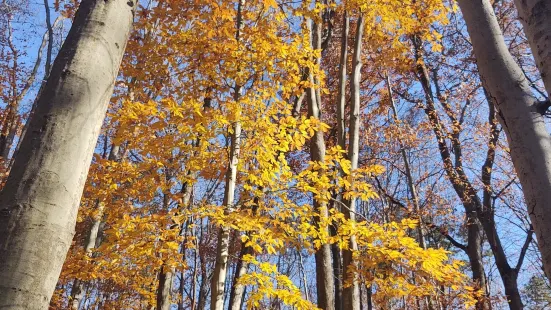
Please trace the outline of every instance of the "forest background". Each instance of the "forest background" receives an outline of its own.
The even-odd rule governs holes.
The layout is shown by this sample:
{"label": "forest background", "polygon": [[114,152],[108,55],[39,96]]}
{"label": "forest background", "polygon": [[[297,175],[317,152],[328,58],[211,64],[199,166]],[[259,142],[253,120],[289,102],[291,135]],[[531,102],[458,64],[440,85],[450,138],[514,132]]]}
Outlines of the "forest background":
{"label": "forest background", "polygon": [[[465,20],[457,3],[445,1],[294,1],[262,0],[214,1],[168,0],[137,3],[134,24],[94,153],[77,217],[76,231],[49,306],[54,309],[236,309],[247,308],[398,309],[451,309],[469,307],[480,309],[544,309],[551,306],[551,292],[509,146],[488,90],[482,82]],[[12,166],[28,119],[69,29],[79,3],[71,1],[2,0],[0,7],[1,172],[4,184]],[[489,1],[510,54],[519,67],[534,97],[544,102],[548,96],[513,1]]]}

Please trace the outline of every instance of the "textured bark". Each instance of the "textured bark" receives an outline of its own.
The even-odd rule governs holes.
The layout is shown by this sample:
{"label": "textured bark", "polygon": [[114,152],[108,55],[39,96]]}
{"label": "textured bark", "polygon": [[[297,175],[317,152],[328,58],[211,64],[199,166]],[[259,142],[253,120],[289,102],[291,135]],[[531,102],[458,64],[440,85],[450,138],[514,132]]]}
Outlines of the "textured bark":
{"label": "textured bark", "polygon": [[[317,306],[322,309],[326,310],[334,310],[335,305],[334,294],[334,286],[331,245],[327,244],[322,244],[320,249],[315,252],[316,276],[317,298]],[[325,158],[325,143],[323,131],[316,131],[310,142],[310,156],[312,161],[318,161],[323,162]],[[314,88],[306,89],[308,106],[308,116],[320,119],[321,109],[321,103]],[[321,49],[321,44],[320,40],[321,26],[309,21],[308,25],[310,29],[312,46],[317,49]],[[313,206],[315,210],[319,213],[321,217],[328,217],[328,211],[326,203],[314,199]],[[309,79],[311,83],[315,83],[315,77],[309,72]],[[328,230],[328,227],[319,227],[320,230]],[[319,222],[319,218],[315,218],[316,226]],[[316,61],[320,63],[319,57]]]}
{"label": "textured bark", "polygon": [[171,294],[173,279],[174,272],[171,267],[166,266],[162,266],[158,277],[158,281],[159,285],[157,291],[157,305],[156,310],[169,310],[171,306]]}
{"label": "textured bark", "polygon": [[548,94],[551,93],[551,0],[515,0],[516,5],[520,20],[522,24],[533,54],[535,61],[540,73]]}
{"label": "textured bark", "polygon": [[506,134],[510,148],[512,160],[519,179],[521,183],[531,221],[533,225],[547,276],[551,276],[551,207],[549,203],[551,199],[551,138],[546,128],[539,104],[536,98],[532,95],[529,83],[509,52],[505,43],[495,15],[489,0],[460,0],[459,4],[464,16],[471,39],[479,71],[486,89],[496,108],[499,120]]}
{"label": "textured bark", "polygon": [[54,64],[48,81],[38,100],[37,109],[30,122],[29,131],[25,136],[7,182],[0,196],[0,308],[21,309],[46,309],[53,292],[73,236],[78,207],[95,145],[113,88],[132,23],[135,2],[126,0],[86,0],[81,3],[68,36]]}
{"label": "textured bark", "polygon": [[[349,133],[348,158],[351,162],[351,171],[358,169],[361,115],[360,88],[362,60],[361,53],[364,28],[364,15],[360,13],[357,22],[353,57],[351,85],[352,101],[350,110],[349,125]],[[353,252],[358,250],[357,244],[355,236],[351,236],[349,242],[349,249],[343,249],[343,280],[344,284],[343,295],[343,309],[360,310],[360,297],[359,284],[356,273],[357,265],[353,259]],[[356,198],[351,198],[345,202],[347,207],[344,211],[345,218],[355,221],[356,205]]]}

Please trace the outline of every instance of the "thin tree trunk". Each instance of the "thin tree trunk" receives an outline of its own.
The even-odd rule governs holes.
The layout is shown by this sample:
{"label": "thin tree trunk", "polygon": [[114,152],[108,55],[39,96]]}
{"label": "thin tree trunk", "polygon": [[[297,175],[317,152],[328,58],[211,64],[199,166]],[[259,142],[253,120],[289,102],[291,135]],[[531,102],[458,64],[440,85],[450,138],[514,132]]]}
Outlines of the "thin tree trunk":
{"label": "thin tree trunk", "polygon": [[[509,263],[496,228],[494,216],[494,209],[492,203],[492,186],[491,181],[492,177],[493,165],[495,161],[495,151],[499,137],[500,132],[495,115],[495,110],[493,105],[488,97],[489,113],[490,135],[488,143],[488,148],[486,158],[481,170],[483,189],[483,200],[478,209],[478,216],[485,230],[486,235],[494,256],[497,268],[503,283],[510,310],[523,310],[523,305],[517,283],[518,273],[525,255],[519,256],[519,264],[516,268],[512,268]],[[528,233],[527,238],[531,238],[531,233]]]}
{"label": "thin tree trunk", "polygon": [[[316,274],[317,298],[317,306],[322,309],[333,310],[335,306],[334,295],[334,285],[331,246],[328,244],[322,244],[320,249],[315,252]],[[325,146],[324,135],[322,131],[316,131],[310,142],[310,155],[312,161],[316,161],[323,162],[325,158]],[[308,116],[319,119],[321,112],[321,102],[317,100],[316,89],[310,88],[306,90],[307,94],[308,110]],[[321,49],[320,35],[316,35],[321,32],[321,26],[315,24],[311,21],[308,21],[308,27],[310,28],[311,42],[312,46],[317,49]],[[320,217],[327,217],[328,213],[327,204],[314,198],[313,206],[316,211],[320,213]],[[310,71],[309,76],[310,82],[314,83],[315,79]],[[316,224],[319,226],[320,218],[315,218]],[[318,227],[321,230],[327,230],[328,227]],[[315,60],[319,63],[319,59]]]}
{"label": "thin tree trunk", "polygon": [[[85,247],[85,252],[86,256],[91,257],[93,249],[99,247],[101,242],[100,235],[104,224],[103,220],[105,209],[105,204],[101,203],[97,200],[96,204],[97,214],[93,222]],[[86,283],[77,278],[73,284],[70,295],[71,297],[71,309],[77,310],[85,293],[86,288]],[[120,150],[120,145],[112,144],[108,159],[114,161],[118,161],[120,158],[119,154]]]}
{"label": "thin tree trunk", "polygon": [[209,284],[210,280],[213,275],[211,274],[209,277],[207,270],[207,265],[205,261],[206,257],[202,256],[204,255],[199,255],[199,259],[201,263],[201,282],[199,288],[199,292],[197,300],[198,300],[196,309],[201,310],[206,309],[207,297],[208,297],[209,289]]}
{"label": "thin tree trunk", "polygon": [[[252,247],[244,245],[246,244],[242,242],[241,250],[239,255],[232,285],[230,292],[230,296],[229,300],[230,310],[240,310],[242,307],[243,299],[245,291],[246,286],[238,283],[238,282],[241,277],[247,273],[248,264],[243,263],[243,257],[247,255],[252,255],[254,252]],[[253,216],[257,212],[260,201],[258,196],[254,196],[253,205],[251,209]],[[258,188],[261,190],[263,188]]]}
{"label": "thin tree trunk", "polygon": [[[224,310],[224,303],[228,255],[229,255],[230,231],[229,227],[222,226],[219,230],[215,267],[213,273],[211,288],[211,310]],[[230,212],[233,207],[234,201],[237,178],[237,172],[241,142],[241,134],[242,128],[241,123],[238,121],[233,124],[233,132],[231,136],[230,156],[229,160],[228,169],[226,173],[226,184],[224,194],[223,204],[226,209],[225,212]],[[236,40],[238,44],[240,40],[240,33],[242,25],[242,10],[246,0],[240,0],[238,4],[236,22]],[[234,90],[234,100],[239,103],[241,89],[241,85],[235,85]]]}
{"label": "thin tree trunk", "polygon": [[[347,69],[348,49],[349,27],[349,19],[347,11],[343,12],[343,19],[341,39],[339,67],[339,87],[337,101],[337,144],[342,150],[346,150],[345,113],[346,101]],[[337,244],[333,244],[331,247],[332,253],[333,273],[335,290],[335,310],[341,310],[342,308],[343,279],[342,260],[342,255],[341,250]],[[332,236],[337,235],[337,228],[335,225],[331,225],[330,230]],[[342,203],[342,193],[338,192],[335,196],[336,201]],[[341,206],[337,203],[333,203],[332,207],[339,211]]]}
{"label": "thin tree trunk", "polygon": [[51,75],[38,101],[37,110],[30,121],[29,133],[25,136],[7,182],[0,196],[0,308],[21,309],[47,309],[73,236],[78,208],[92,156],[132,25],[135,2],[126,0],[103,1],[99,0],[84,0],[77,11],[73,25],[52,69]]}
{"label": "thin tree trunk", "polygon": [[304,287],[305,297],[307,301],[310,301],[309,291],[308,284],[303,261],[302,254],[299,249],[298,251],[297,249],[297,254],[299,258],[299,269],[300,275],[304,284]]}
{"label": "thin tree trunk", "polygon": [[[465,210],[467,231],[467,242],[466,253],[469,259],[473,279],[477,284],[478,288],[484,288],[486,285],[486,281],[482,257],[482,227],[477,215],[477,207],[479,199],[476,192],[472,187],[462,168],[461,157],[461,150],[459,142],[459,134],[460,124],[454,119],[452,119],[456,131],[452,135],[452,142],[455,152],[455,165],[452,159],[446,140],[439,117],[435,108],[435,102],[431,87],[429,72],[423,62],[422,56],[421,43],[418,36],[414,36],[412,41],[415,49],[415,56],[417,63],[415,70],[424,92],[425,96],[425,111],[437,140],[440,155],[447,175],[455,191],[462,202]],[[477,303],[476,309],[488,309],[488,303],[484,295]]]}
{"label": "thin tree trunk", "polygon": [[[349,127],[349,135],[348,158],[351,162],[351,173],[358,168],[361,114],[360,89],[362,58],[361,53],[364,28],[364,17],[361,12],[357,21],[357,25],[353,58],[353,69],[351,81],[351,85],[352,101],[350,110]],[[353,252],[358,250],[357,244],[355,236],[350,236],[349,249],[343,249],[343,281],[345,284],[343,291],[343,309],[360,310],[360,297],[358,277],[355,273],[357,266],[353,259]],[[355,221],[356,199],[353,197],[344,202],[348,207],[344,212],[345,217],[353,221]]]}
{"label": "thin tree trunk", "polygon": [[[426,250],[427,248],[425,237],[424,228],[424,223],[422,218],[421,213],[417,191],[410,164],[405,147],[403,144],[401,139],[399,139],[400,152],[404,163],[404,168],[408,186],[411,195],[411,199],[413,204],[415,213],[419,218],[419,224],[417,228],[418,232],[418,241],[421,247]],[[390,100],[391,108],[395,120],[399,122],[399,118],[393,97],[393,92],[389,76],[386,77],[387,88]]]}
{"label": "thin tree trunk", "polygon": [[242,244],[242,247],[238,259],[235,274],[230,293],[230,297],[229,302],[230,310],[240,310],[242,307],[243,298],[245,291],[245,286],[241,284],[238,284],[238,280],[247,273],[247,265],[243,261],[243,256],[253,254],[252,248]]}
{"label": "thin tree trunk", "polygon": [[344,151],[346,148],[346,143],[345,136],[346,138],[345,127],[345,115],[346,95],[347,73],[348,46],[349,28],[349,19],[348,14],[345,10],[343,20],[341,42],[341,46],[339,66],[339,85],[337,107],[337,143]]}
{"label": "thin tree trunk", "polygon": [[[497,111],[499,120],[506,134],[510,148],[512,160],[521,183],[531,221],[533,225],[541,253],[545,271],[549,278],[551,275],[551,208],[549,202],[551,198],[551,138],[546,128],[542,114],[547,109],[548,104],[541,105],[532,94],[530,86],[521,69],[515,62],[508,50],[492,6],[488,0],[473,1],[469,0],[459,0],[458,2],[466,22],[477,61],[478,68],[485,87],[488,92]],[[536,55],[540,66],[547,57],[543,55]],[[550,77],[545,75],[544,81]],[[535,30],[530,36],[535,35]]]}

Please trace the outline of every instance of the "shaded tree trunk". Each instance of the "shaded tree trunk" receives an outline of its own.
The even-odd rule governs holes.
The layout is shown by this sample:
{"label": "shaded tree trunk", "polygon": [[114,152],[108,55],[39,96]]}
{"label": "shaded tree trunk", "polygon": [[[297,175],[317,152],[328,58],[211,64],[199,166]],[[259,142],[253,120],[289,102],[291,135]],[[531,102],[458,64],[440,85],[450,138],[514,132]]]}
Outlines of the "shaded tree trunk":
{"label": "shaded tree trunk", "polygon": [[37,104],[37,110],[30,121],[29,130],[23,140],[4,189],[0,195],[0,308],[21,309],[43,309],[47,308],[72,239],[80,200],[94,149],[132,25],[135,2],[124,0],[103,1],[99,0],[84,0],[77,11],[72,28],[54,64],[49,78]]}

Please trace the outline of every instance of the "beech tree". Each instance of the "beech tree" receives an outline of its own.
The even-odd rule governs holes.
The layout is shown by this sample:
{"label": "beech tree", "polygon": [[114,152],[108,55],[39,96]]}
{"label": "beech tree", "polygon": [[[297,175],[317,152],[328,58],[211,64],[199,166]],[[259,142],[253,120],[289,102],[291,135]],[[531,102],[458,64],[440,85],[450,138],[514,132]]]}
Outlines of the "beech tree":
{"label": "beech tree", "polygon": [[[1,213],[0,222],[0,306],[15,309],[45,309],[48,305],[72,239],[80,200],[94,148],[114,84],[133,20],[133,13],[136,3],[132,1],[102,1],[88,0],[82,2],[75,17],[74,25],[53,65],[52,70],[44,89],[37,101],[37,108],[15,159],[11,172],[0,196]],[[97,38],[102,40],[99,45]]]}

